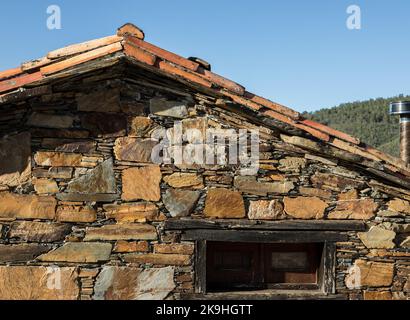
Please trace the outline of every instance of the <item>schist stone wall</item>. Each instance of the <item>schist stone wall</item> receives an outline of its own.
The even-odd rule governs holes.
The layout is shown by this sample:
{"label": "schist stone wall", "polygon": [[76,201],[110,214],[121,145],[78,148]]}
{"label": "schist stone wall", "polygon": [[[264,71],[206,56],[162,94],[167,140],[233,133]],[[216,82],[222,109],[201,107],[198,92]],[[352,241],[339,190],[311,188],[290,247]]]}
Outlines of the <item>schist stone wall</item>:
{"label": "schist stone wall", "polygon": [[[3,104],[0,111],[0,299],[179,299],[184,294],[194,293],[194,241],[181,241],[181,231],[164,229],[165,220],[172,219],[313,220],[357,220],[366,222],[367,229],[363,232],[349,231],[347,241],[337,242],[336,279],[336,293],[348,299],[408,299],[410,295],[410,191],[396,186],[390,186],[341,158],[353,158],[330,146],[328,156],[319,156],[317,151],[323,149],[319,142],[255,124],[242,114],[220,104],[212,97],[180,88],[123,78],[103,72],[41,88],[42,94],[32,98]],[[260,162],[257,176],[241,176],[237,165],[159,165],[151,163],[151,150],[157,143],[151,139],[151,133],[158,128],[171,128],[176,120],[182,120],[183,128],[243,128],[260,130]],[[353,266],[361,270],[361,287],[351,287],[354,276],[348,270]]]}

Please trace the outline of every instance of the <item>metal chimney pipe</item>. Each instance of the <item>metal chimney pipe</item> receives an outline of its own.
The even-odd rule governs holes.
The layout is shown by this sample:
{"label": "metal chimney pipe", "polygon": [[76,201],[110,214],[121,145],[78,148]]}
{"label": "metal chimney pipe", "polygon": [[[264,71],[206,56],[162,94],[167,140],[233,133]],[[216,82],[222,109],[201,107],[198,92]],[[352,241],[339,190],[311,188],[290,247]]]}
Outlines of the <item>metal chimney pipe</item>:
{"label": "metal chimney pipe", "polygon": [[406,164],[410,164],[410,101],[402,101],[398,102],[394,102],[390,103],[390,115],[400,115],[400,157]]}

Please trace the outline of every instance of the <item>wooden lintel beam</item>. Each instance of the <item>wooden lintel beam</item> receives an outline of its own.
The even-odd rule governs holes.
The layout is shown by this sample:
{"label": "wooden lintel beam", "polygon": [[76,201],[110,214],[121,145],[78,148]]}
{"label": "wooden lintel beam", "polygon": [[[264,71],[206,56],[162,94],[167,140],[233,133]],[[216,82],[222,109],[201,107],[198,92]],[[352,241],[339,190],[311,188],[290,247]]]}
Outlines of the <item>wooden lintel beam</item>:
{"label": "wooden lintel beam", "polygon": [[327,242],[348,241],[348,235],[344,233],[335,231],[323,231],[319,232],[315,231],[302,231],[298,232],[290,231],[271,231],[263,230],[265,231],[245,230],[225,230],[203,229],[197,229],[193,230],[185,230],[182,234],[182,240],[190,240],[188,241],[197,240],[217,241],[234,242],[247,242],[270,243],[298,243]]}
{"label": "wooden lintel beam", "polygon": [[363,231],[366,229],[366,225],[363,221],[345,220],[290,220],[268,221],[240,220],[230,219],[208,220],[210,219],[170,219],[165,222],[165,229],[170,230],[208,229],[233,230],[304,230],[315,231]]}

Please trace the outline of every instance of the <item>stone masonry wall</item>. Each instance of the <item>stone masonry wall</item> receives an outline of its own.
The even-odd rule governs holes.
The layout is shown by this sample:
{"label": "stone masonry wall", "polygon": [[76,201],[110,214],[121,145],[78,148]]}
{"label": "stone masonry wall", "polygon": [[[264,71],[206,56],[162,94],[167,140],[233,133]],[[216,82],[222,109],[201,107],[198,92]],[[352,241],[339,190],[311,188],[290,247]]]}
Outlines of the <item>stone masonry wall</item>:
{"label": "stone masonry wall", "polygon": [[[226,110],[213,98],[202,94],[125,79],[121,80],[102,73],[48,87],[41,96],[0,106],[0,299],[178,299],[181,293],[194,293],[194,242],[181,242],[179,231],[164,231],[164,221],[171,218],[242,219],[257,220],[311,219],[329,220],[352,219],[367,221],[367,232],[349,232],[349,241],[337,244],[337,293],[352,299],[408,299],[410,295],[410,191],[387,185],[337,158],[318,156],[313,149],[317,142],[256,125],[239,113]],[[160,165],[151,164],[151,151],[157,142],[151,139],[151,133],[160,128],[171,128],[176,120],[182,120],[183,128],[237,128],[260,129],[260,168],[257,176],[240,176],[238,166]],[[353,265],[360,269],[362,276],[361,288],[349,289],[353,276],[349,271]],[[313,152],[308,153],[299,146],[309,143]]]}

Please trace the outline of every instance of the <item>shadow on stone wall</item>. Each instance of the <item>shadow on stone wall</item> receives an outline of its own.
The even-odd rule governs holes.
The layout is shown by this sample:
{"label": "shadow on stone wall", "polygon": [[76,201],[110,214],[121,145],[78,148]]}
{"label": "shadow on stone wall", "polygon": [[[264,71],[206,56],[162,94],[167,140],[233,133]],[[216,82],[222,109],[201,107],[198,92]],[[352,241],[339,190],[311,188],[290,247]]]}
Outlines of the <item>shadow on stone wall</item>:
{"label": "shadow on stone wall", "polygon": [[29,180],[31,175],[31,142],[30,133],[26,132],[23,132],[18,134],[10,136],[5,136],[0,139],[0,185],[17,186]]}

